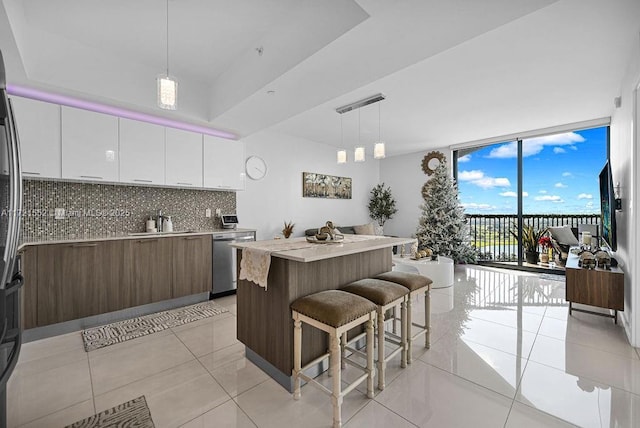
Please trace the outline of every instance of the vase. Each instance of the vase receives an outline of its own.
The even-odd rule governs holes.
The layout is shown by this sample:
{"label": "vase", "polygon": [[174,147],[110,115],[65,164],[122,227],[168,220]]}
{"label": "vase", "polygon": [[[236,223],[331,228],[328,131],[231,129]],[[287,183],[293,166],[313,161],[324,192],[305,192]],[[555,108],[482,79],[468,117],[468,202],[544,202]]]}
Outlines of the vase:
{"label": "vase", "polygon": [[546,264],[550,263],[549,262],[549,256],[548,252],[544,251],[540,254],[540,262]]}
{"label": "vase", "polygon": [[532,252],[526,252],[525,255],[526,262],[530,264],[537,264],[538,260],[538,257],[539,253],[534,251]]}

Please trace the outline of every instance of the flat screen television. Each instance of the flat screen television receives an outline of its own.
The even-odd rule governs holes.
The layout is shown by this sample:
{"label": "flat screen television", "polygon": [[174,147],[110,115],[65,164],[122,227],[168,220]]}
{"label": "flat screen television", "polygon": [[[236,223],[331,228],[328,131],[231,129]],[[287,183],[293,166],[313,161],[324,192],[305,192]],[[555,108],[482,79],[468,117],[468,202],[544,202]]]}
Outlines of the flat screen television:
{"label": "flat screen television", "polygon": [[601,235],[606,244],[612,251],[616,251],[617,247],[617,242],[615,210],[615,198],[610,163],[607,161],[599,175],[600,202],[601,212]]}

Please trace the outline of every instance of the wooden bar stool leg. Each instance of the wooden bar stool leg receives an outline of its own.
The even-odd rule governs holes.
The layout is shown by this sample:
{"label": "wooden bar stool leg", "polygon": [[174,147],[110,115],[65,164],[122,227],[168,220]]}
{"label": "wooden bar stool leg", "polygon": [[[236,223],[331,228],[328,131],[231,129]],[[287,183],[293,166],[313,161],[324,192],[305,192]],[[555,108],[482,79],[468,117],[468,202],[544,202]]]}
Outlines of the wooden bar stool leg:
{"label": "wooden bar stool leg", "polygon": [[[300,387],[301,387],[300,375],[301,367],[301,352],[302,330],[302,322],[298,319],[294,319],[294,335],[293,339],[294,351],[294,393],[293,395],[295,400],[299,399],[301,395]],[[297,317],[297,314],[293,315]]]}
{"label": "wooden bar stool leg", "polygon": [[396,311],[396,307],[393,307],[392,312],[392,319],[393,317],[392,326],[392,332],[393,334],[397,334],[397,329],[396,322],[397,316]]}
{"label": "wooden bar stool leg", "polygon": [[382,307],[378,307],[377,312],[377,323],[378,327],[377,332],[378,360],[378,388],[383,391],[385,387],[385,370],[386,366],[385,355],[385,339],[384,330],[385,312]]}
{"label": "wooden bar stool leg", "polygon": [[374,360],[374,329],[373,316],[372,314],[366,324],[366,343],[367,365],[368,376],[367,381],[367,394],[368,398],[374,398],[374,377],[375,373]]}
{"label": "wooden bar stool leg", "polygon": [[341,407],[343,399],[341,392],[341,343],[340,336],[336,333],[332,334],[330,339],[331,343],[330,348],[332,363],[330,369],[332,373],[332,384],[333,420],[333,424],[334,428],[341,428]]}
{"label": "wooden bar stool leg", "polygon": [[345,360],[346,356],[345,349],[347,342],[347,332],[342,333],[341,348],[341,368],[344,369],[346,368],[346,362]]}
{"label": "wooden bar stool leg", "polygon": [[409,295],[409,299],[405,299],[401,304],[401,341],[402,345],[401,358],[401,367],[406,369],[407,363],[407,355],[408,351],[407,338],[407,332],[408,328],[407,321],[407,300],[411,300]]}
{"label": "wooden bar stool leg", "polygon": [[409,293],[407,300],[406,329],[407,327],[407,347],[406,360],[407,364],[412,364],[412,344],[413,340],[412,329],[412,297]]}
{"label": "wooden bar stool leg", "polygon": [[425,293],[425,327],[426,331],[425,336],[425,346],[428,350],[430,347],[430,336],[431,332],[430,321],[431,316],[430,299],[430,287],[428,287]]}

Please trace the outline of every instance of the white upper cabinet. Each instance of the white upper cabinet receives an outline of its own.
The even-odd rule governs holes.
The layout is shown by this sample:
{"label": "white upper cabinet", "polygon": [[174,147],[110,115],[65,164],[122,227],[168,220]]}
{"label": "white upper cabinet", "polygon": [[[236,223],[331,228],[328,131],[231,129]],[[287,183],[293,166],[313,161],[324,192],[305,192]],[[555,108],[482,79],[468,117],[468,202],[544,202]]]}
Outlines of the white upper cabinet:
{"label": "white upper cabinet", "polygon": [[21,147],[22,173],[25,178],[34,177],[61,178],[60,113],[60,105],[12,96],[11,101],[14,109],[16,124]]}
{"label": "white upper cabinet", "polygon": [[118,144],[118,117],[62,106],[62,178],[89,181],[107,181],[114,182],[118,181],[118,165],[119,161]]}
{"label": "white upper cabinet", "polygon": [[140,184],[165,184],[165,128],[158,125],[120,118],[119,129],[120,153],[120,182]]}
{"label": "white upper cabinet", "polygon": [[203,164],[202,160],[203,150],[202,134],[170,128],[166,128],[166,176],[165,184],[184,187],[193,187],[195,188],[203,186]]}
{"label": "white upper cabinet", "polygon": [[204,135],[204,187],[225,190],[244,190],[245,186],[244,161],[244,144],[240,141],[235,141],[207,135]]}

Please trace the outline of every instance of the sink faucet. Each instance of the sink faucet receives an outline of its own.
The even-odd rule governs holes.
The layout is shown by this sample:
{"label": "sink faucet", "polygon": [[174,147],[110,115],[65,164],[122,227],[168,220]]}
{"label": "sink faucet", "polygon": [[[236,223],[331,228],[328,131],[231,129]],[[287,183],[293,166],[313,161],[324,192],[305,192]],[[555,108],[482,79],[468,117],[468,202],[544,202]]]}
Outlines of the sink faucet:
{"label": "sink faucet", "polygon": [[164,217],[162,213],[162,210],[159,209],[157,212],[156,224],[158,232],[162,232],[163,231],[164,221]]}

